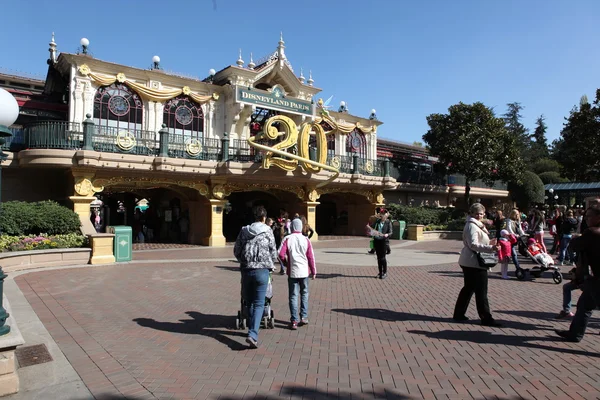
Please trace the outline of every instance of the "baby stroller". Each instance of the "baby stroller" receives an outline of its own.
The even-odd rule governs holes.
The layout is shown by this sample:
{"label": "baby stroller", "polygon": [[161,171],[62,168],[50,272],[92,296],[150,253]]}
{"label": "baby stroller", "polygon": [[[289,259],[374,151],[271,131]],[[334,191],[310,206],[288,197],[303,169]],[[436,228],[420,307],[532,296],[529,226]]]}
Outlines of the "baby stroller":
{"label": "baby stroller", "polygon": [[[265,306],[261,323],[261,327],[267,329],[273,329],[275,326],[274,312],[271,307],[271,300],[273,296],[272,283],[272,273],[269,273],[269,277],[265,299]],[[248,309],[248,305],[244,298],[243,278],[241,281],[241,309],[238,311],[235,326],[236,329],[246,329],[248,325],[247,322],[249,314]]]}
{"label": "baby stroller", "polygon": [[550,255],[541,251],[535,239],[531,238],[527,240],[529,245],[526,249],[526,254],[536,265],[530,269],[519,268],[516,272],[516,276],[518,280],[524,280],[528,272],[535,278],[540,278],[543,272],[548,271],[553,271],[552,276],[555,283],[560,284],[563,279],[559,266],[554,265],[554,261]]}

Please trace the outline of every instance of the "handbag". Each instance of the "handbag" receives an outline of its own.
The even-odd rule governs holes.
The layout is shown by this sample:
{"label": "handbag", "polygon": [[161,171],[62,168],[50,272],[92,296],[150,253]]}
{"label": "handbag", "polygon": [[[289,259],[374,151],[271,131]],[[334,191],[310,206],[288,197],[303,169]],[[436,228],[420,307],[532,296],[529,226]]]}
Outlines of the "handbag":
{"label": "handbag", "polygon": [[478,262],[480,267],[485,268],[487,269],[492,268],[498,263],[498,257],[496,253],[492,253],[474,252],[477,256]]}

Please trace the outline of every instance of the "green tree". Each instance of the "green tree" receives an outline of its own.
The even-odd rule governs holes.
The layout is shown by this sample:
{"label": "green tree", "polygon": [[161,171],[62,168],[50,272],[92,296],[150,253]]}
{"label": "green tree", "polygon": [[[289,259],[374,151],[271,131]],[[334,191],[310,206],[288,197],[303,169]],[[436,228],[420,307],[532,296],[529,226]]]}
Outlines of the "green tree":
{"label": "green tree", "polygon": [[531,135],[530,148],[530,160],[536,160],[549,157],[549,152],[548,145],[546,137],[547,127],[545,123],[545,119],[542,114],[536,121],[536,127],[533,134]]}
{"label": "green tree", "polygon": [[555,160],[548,158],[542,158],[532,162],[529,166],[529,170],[539,175],[546,172],[555,172],[560,174],[561,170],[561,165]]}
{"label": "green tree", "polygon": [[524,108],[519,102],[507,103],[508,110],[503,116],[506,126],[507,131],[514,137],[519,149],[520,154],[522,159],[527,160],[531,159],[529,149],[531,140],[528,133],[528,130],[521,122],[522,117],[521,112]]}
{"label": "green tree", "polygon": [[503,180],[507,182],[518,179],[523,168],[523,164],[514,138],[506,130],[504,120],[495,116],[492,110],[479,101],[473,104],[461,103],[449,107],[448,114],[432,114],[427,117],[429,129],[423,138],[433,156],[437,156],[442,165],[446,165],[449,173],[461,174],[465,176],[465,196],[466,204],[470,204],[470,183],[479,178],[490,185],[496,180]]}
{"label": "green tree", "polygon": [[544,202],[544,184],[536,174],[530,171],[525,171],[520,181],[509,183],[509,190],[513,199],[517,204],[520,209],[527,209],[533,204]]}
{"label": "green tree", "polygon": [[563,176],[573,181],[590,182],[600,180],[600,89],[597,89],[595,101],[591,104],[582,97],[579,108],[573,108],[563,127],[559,138],[553,142],[552,154],[554,159],[563,165]]}
{"label": "green tree", "polygon": [[568,182],[568,179],[561,177],[560,173],[555,171],[547,171],[538,174],[539,177],[544,184],[559,183]]}

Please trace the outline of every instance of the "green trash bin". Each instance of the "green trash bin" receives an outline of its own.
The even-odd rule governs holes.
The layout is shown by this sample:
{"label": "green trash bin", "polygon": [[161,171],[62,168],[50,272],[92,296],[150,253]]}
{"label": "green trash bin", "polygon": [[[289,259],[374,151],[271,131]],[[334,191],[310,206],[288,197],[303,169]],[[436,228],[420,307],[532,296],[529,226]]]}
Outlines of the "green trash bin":
{"label": "green trash bin", "polygon": [[392,239],[400,240],[404,238],[404,234],[406,226],[406,221],[402,221],[394,220],[392,223],[393,232],[392,233]]}
{"label": "green trash bin", "polygon": [[106,233],[111,233],[115,235],[114,240],[114,254],[116,262],[126,262],[132,260],[132,228],[128,226],[109,226]]}

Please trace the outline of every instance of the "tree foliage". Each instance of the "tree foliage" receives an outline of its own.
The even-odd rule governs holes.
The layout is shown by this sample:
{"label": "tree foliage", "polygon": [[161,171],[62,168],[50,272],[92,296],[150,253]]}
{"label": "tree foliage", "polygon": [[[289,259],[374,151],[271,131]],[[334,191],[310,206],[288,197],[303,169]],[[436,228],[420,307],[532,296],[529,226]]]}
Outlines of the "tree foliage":
{"label": "tree foliage", "polygon": [[549,157],[549,152],[547,140],[546,135],[547,127],[545,123],[545,119],[542,114],[536,121],[536,127],[533,133],[530,138],[530,142],[529,147],[530,154],[529,155],[531,160],[536,160]]}
{"label": "tree foliage", "polygon": [[426,118],[430,129],[422,138],[428,146],[432,155],[438,157],[441,163],[447,166],[449,173],[455,173],[464,175],[466,179],[465,200],[470,205],[470,182],[480,179],[491,185],[495,180],[511,181],[518,180],[523,169],[523,165],[516,138],[507,132],[504,120],[495,116],[492,110],[479,101],[473,104],[465,104],[461,102],[450,107],[447,114],[431,114]]}
{"label": "tree foliage", "polygon": [[530,171],[525,171],[520,182],[510,182],[508,187],[513,199],[517,204],[518,207],[522,209],[527,209],[533,204],[544,202],[544,184],[540,178],[534,173]]}
{"label": "tree foliage", "polygon": [[560,174],[561,170],[561,165],[555,160],[548,158],[544,158],[536,160],[529,165],[529,170],[539,175],[546,172],[555,172]]}
{"label": "tree foliage", "polygon": [[596,93],[596,98],[592,105],[582,99],[579,107],[572,110],[562,130],[559,138],[553,142],[553,158],[564,166],[563,175],[574,181],[585,182],[600,181],[600,88]]}
{"label": "tree foliage", "polygon": [[568,179],[561,177],[560,173],[555,171],[547,171],[538,174],[539,178],[541,179],[544,184],[557,183],[561,183],[568,182]]}
{"label": "tree foliage", "polygon": [[507,131],[513,136],[518,147],[521,158],[529,161],[531,152],[529,152],[530,144],[530,139],[527,128],[521,123],[522,116],[521,113],[524,107],[518,102],[515,102],[507,104],[508,110],[503,116],[506,126]]}

